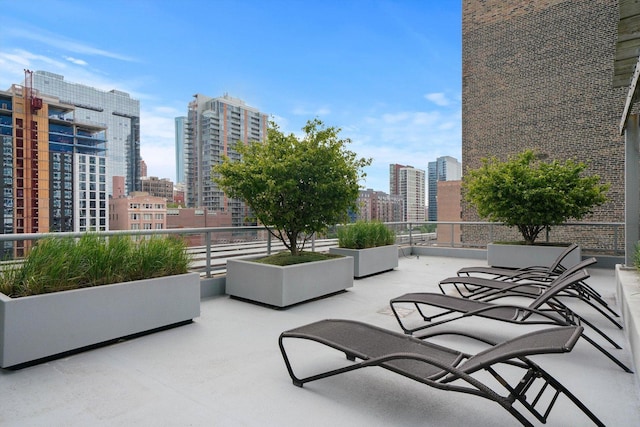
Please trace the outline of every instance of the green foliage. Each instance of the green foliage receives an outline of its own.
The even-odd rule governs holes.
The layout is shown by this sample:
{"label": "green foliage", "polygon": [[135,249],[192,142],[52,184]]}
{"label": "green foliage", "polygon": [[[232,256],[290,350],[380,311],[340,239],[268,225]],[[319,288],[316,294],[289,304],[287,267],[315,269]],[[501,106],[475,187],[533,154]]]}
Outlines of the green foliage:
{"label": "green foliage", "polygon": [[225,157],[222,163],[214,167],[215,180],[229,197],[241,199],[245,201],[261,224],[275,229],[270,231],[276,238],[280,239],[294,257],[302,251],[307,240],[315,233],[322,233],[331,225],[344,221],[349,209],[355,210],[359,189],[359,182],[365,175],[361,169],[370,164],[371,159],[357,158],[355,153],[346,149],[349,139],[338,138],[339,128],[325,127],[322,121],[315,119],[308,122],[303,128],[305,135],[300,139],[293,134],[285,135],[274,122],[270,123],[265,142],[237,143],[234,148],[242,156],[238,161]]}
{"label": "green foliage", "polygon": [[280,266],[285,266],[310,262],[326,260],[336,258],[341,256],[325,253],[301,251],[297,255],[293,255],[289,252],[283,252],[272,255],[255,260],[254,262],[265,264]]}
{"label": "green foliage", "polygon": [[640,270],[640,242],[638,242],[637,246],[636,244],[633,260],[633,265],[637,268],[635,269]]}
{"label": "green foliage", "polygon": [[359,221],[355,223],[346,225],[338,229],[338,246],[342,248],[355,249],[363,249],[395,244],[395,233],[381,222],[377,221],[369,222]]}
{"label": "green foliage", "polygon": [[484,159],[481,167],[466,174],[463,179],[463,187],[466,191],[466,199],[476,207],[479,215],[491,221],[503,222],[507,225],[517,227],[527,244],[533,244],[539,233],[547,227],[564,223],[571,218],[579,220],[592,212],[593,207],[605,203],[609,184],[599,184],[600,179],[598,175],[582,176],[586,167],[585,163],[569,160],[563,163],[556,160],[549,162],[536,161],[534,151],[528,150],[504,162],[500,162],[496,158]]}
{"label": "green foliage", "polygon": [[186,273],[190,262],[190,256],[186,251],[186,244],[181,239],[153,237],[137,243],[127,236],[102,237],[88,232],[79,239],[69,238],[46,238],[39,241],[22,263],[4,270],[0,272],[0,292],[12,297],[17,297],[110,284],[114,283]]}

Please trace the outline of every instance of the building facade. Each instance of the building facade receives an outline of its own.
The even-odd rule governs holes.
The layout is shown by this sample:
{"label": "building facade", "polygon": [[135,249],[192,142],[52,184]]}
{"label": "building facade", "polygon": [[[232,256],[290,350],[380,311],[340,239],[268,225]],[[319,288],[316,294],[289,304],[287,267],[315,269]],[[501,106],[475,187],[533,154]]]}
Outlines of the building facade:
{"label": "building facade", "polygon": [[185,142],[188,136],[188,122],[186,116],[175,117],[175,148],[176,170],[176,183],[186,183],[185,166]]}
{"label": "building facade", "polygon": [[[461,180],[450,180],[448,181],[441,181],[437,182],[439,203],[438,204],[438,221],[445,222],[458,222],[462,221],[461,212]],[[461,242],[461,226],[458,224],[439,224],[437,226],[437,241],[439,245],[459,246]]]}
{"label": "building facade", "polygon": [[462,166],[458,160],[449,156],[441,156],[434,161],[428,163],[428,212],[427,217],[428,221],[438,221],[438,182],[443,181],[453,181],[460,180],[462,175]]}
{"label": "building facade", "polygon": [[425,185],[425,170],[407,167],[400,170],[400,194],[404,200],[405,222],[423,222],[426,220]]}
{"label": "building facade", "polygon": [[[464,170],[480,167],[482,158],[494,156],[503,159],[528,149],[534,149],[540,157],[550,160],[576,159],[588,163],[587,173],[599,175],[603,182],[609,183],[608,201],[583,221],[602,222],[624,222],[624,140],[618,130],[627,89],[613,85],[619,9],[618,0],[583,1],[561,0],[464,0],[463,4],[462,149]],[[463,203],[463,220],[468,221],[478,220],[475,209]],[[557,236],[566,241],[581,241],[589,236]]]}
{"label": "building facade", "polygon": [[113,195],[111,185],[113,176],[124,176],[127,192],[140,191],[140,105],[138,100],[132,99],[128,93],[117,90],[105,91],[81,84],[64,81],[64,76],[44,71],[34,71],[33,76],[33,88],[41,93],[59,98],[60,102],[73,106],[75,110],[76,120],[80,120],[100,124],[107,129],[106,133],[108,138],[107,165],[107,178],[108,194]]}
{"label": "building facade", "polygon": [[359,210],[354,220],[391,222],[402,222],[404,217],[403,198],[399,195],[390,195],[384,192],[371,189],[361,190],[360,191],[357,203]]}
{"label": "building facade", "polygon": [[267,115],[247,105],[241,100],[226,95],[218,98],[211,98],[197,93],[189,105],[187,138],[185,142],[186,184],[186,202],[188,207],[205,208],[212,211],[231,212],[233,226],[247,225],[246,219],[249,215],[248,207],[241,200],[228,198],[213,180],[213,166],[221,163],[224,155],[233,160],[239,159],[239,155],[232,146],[239,141],[246,143],[265,140],[267,133]]}
{"label": "building facade", "polygon": [[426,219],[426,202],[425,171],[408,165],[390,164],[390,192],[391,196],[400,196],[403,202],[403,217],[402,221],[411,222],[424,222]]}
{"label": "building facade", "polygon": [[[41,93],[32,87],[31,72],[25,72],[27,85],[14,85],[6,92],[0,92],[0,129],[3,152],[2,233],[33,233],[99,231],[108,230],[107,214],[106,152],[107,148],[106,127],[102,124],[81,118],[75,106],[62,102],[59,98]],[[6,254],[13,253],[20,257],[29,246],[29,242],[17,242],[14,248],[5,245]]]}
{"label": "building facade", "polygon": [[172,181],[166,178],[159,179],[158,177],[145,177],[141,177],[141,187],[143,192],[146,192],[153,196],[159,197],[163,199],[167,202],[173,202],[174,192],[174,186]]}
{"label": "building facade", "polygon": [[133,192],[125,196],[109,199],[109,218],[110,228],[114,230],[159,230],[168,228],[166,218],[167,209],[165,200],[159,197],[152,196],[145,192]]}

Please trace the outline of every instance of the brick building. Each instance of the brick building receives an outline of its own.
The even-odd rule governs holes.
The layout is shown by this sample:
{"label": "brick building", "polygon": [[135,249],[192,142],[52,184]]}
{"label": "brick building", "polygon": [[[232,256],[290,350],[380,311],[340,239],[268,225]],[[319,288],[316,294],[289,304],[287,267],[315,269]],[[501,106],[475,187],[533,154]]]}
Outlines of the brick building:
{"label": "brick building", "polygon": [[[603,181],[610,183],[609,200],[584,221],[624,222],[624,138],[619,135],[618,129],[627,89],[613,85],[618,20],[618,2],[614,0],[575,1],[571,0],[463,0],[463,93],[462,160],[465,170],[479,167],[481,158],[495,156],[502,159],[528,149],[534,149],[544,158],[564,160],[571,158],[588,163],[587,173],[599,174]],[[478,220],[474,209],[463,203],[463,219],[469,221]],[[576,232],[566,229],[566,237],[578,242],[585,236],[568,235]]]}
{"label": "brick building", "polygon": [[[232,227],[232,216],[231,212],[225,211],[209,210],[205,208],[168,208],[166,214],[166,228],[170,229],[183,228],[225,227]],[[234,241],[234,233],[230,232],[217,232],[212,237],[212,243],[216,244],[223,243],[228,243]],[[195,234],[182,236],[188,241],[188,246],[200,246],[205,244],[205,236],[202,234]],[[249,233],[237,232],[243,237]]]}
{"label": "brick building", "polygon": [[167,228],[166,214],[167,210],[165,200],[159,197],[152,196],[145,192],[133,192],[128,195],[109,199],[109,227],[113,230],[159,230]]}
{"label": "brick building", "polygon": [[166,178],[159,179],[158,177],[154,177],[143,176],[141,179],[141,185],[142,191],[147,192],[153,196],[164,198],[163,199],[168,202],[173,202],[174,192],[174,186],[172,181]]}

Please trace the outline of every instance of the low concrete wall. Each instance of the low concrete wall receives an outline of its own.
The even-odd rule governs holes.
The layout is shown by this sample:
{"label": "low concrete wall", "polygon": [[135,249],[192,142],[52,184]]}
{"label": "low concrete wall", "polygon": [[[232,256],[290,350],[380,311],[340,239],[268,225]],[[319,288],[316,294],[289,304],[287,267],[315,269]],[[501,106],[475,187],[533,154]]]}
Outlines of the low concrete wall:
{"label": "low concrete wall", "polygon": [[635,268],[629,268],[619,264],[616,267],[617,302],[621,309],[624,323],[624,330],[630,344],[635,375],[640,382],[640,372],[637,371],[640,369],[640,275]]}

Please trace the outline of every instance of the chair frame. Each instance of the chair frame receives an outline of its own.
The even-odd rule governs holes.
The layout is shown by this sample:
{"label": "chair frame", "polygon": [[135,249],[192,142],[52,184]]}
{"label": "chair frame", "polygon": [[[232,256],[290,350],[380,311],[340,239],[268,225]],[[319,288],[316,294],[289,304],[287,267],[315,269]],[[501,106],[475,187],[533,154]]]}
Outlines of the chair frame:
{"label": "chair frame", "polygon": [[[556,325],[565,326],[570,325],[581,326],[585,325],[602,337],[617,349],[623,348],[592,323],[580,316],[556,298],[557,294],[572,285],[589,277],[585,269],[560,278],[527,306],[511,304],[501,304],[491,302],[502,297],[514,295],[507,294],[494,296],[491,300],[472,300],[434,293],[410,293],[395,298],[390,301],[390,306],[395,317],[405,334],[413,334],[418,331],[454,321],[463,318],[478,316],[498,321],[524,325]],[[409,304],[414,305],[425,324],[411,328],[406,326],[395,307],[400,304]],[[583,338],[626,372],[632,373],[633,371],[603,347],[583,332]],[[427,315],[421,307],[429,306],[441,309],[437,314]]]}
{"label": "chair frame", "polygon": [[[555,378],[525,356],[537,354],[570,352],[583,331],[581,326],[556,327],[528,333],[499,344],[470,334],[451,332],[446,333],[474,339],[490,345],[488,349],[474,355],[451,349],[419,339],[364,323],[347,320],[328,319],[283,332],[279,338],[279,345],[287,370],[294,385],[301,387],[306,383],[367,367],[378,366],[437,389],[461,392],[478,396],[498,403],[523,425],[533,426],[532,422],[513,404],[517,401],[540,422],[545,423],[559,396],[564,393],[596,426],[604,425],[583,403]],[[344,353],[347,359],[354,363],[303,378],[296,376],[283,342],[292,338],[310,340],[327,346]],[[503,364],[519,368],[524,372],[521,378],[511,384],[500,371]],[[473,373],[487,371],[504,390],[498,391],[476,378]],[[384,341],[394,352],[375,354],[377,341]],[[553,393],[550,399],[541,399],[545,393]],[[450,362],[437,357],[444,353]],[[425,368],[430,368],[430,376],[425,376]],[[361,339],[367,342],[364,346]]]}

